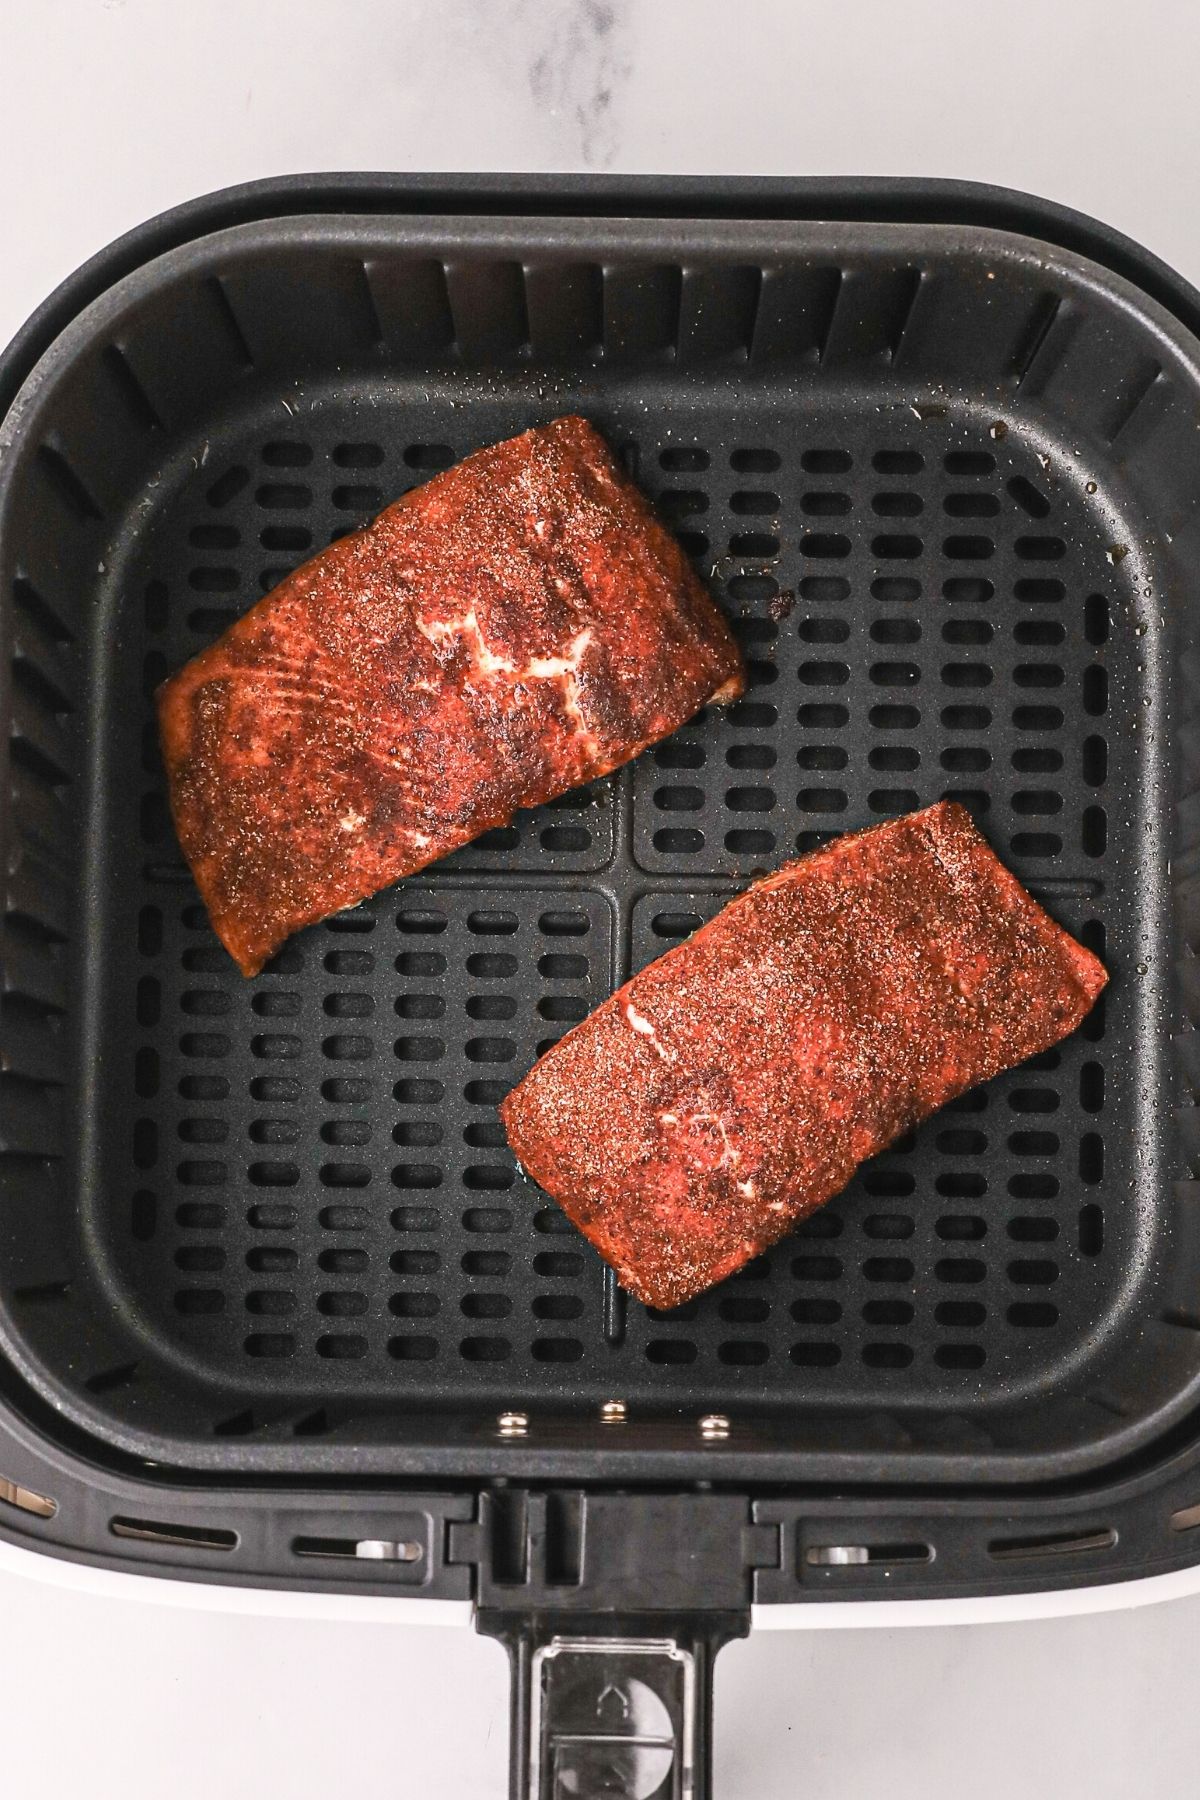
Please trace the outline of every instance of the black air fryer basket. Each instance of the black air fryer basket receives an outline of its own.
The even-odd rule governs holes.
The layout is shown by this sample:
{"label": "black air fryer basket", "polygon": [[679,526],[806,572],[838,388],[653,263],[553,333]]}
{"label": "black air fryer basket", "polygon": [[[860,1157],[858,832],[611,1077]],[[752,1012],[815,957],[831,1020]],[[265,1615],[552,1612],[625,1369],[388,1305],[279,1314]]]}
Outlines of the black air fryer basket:
{"label": "black air fryer basket", "polygon": [[[318,178],[239,188],[158,219],[91,262],[36,315],[0,364],[0,579],[8,734],[0,1097],[0,1533],[52,1554],[201,1580],[473,1599],[515,1656],[514,1791],[581,1792],[640,1754],[663,1757],[662,1794],[705,1787],[704,1715],[712,1652],[763,1603],[980,1594],[1122,1580],[1193,1563],[1200,1543],[1200,1227],[1194,1186],[1200,749],[1192,566],[1200,550],[1200,298],[1141,250],[1089,221],[1017,195],[950,185]],[[739,632],[751,675],[745,699],[706,713],[627,770],[536,812],[294,941],[247,983],[214,939],[169,825],[150,697],[158,683],[299,562],[465,452],[568,411],[593,419],[670,521]],[[848,1192],[735,1278],[669,1315],[625,1301],[560,1211],[514,1167],[494,1106],[543,1048],[756,875],[820,841],[948,795],[961,800],[1024,883],[1109,966],[1111,990],[1072,1040],[962,1099],[866,1168]]]}

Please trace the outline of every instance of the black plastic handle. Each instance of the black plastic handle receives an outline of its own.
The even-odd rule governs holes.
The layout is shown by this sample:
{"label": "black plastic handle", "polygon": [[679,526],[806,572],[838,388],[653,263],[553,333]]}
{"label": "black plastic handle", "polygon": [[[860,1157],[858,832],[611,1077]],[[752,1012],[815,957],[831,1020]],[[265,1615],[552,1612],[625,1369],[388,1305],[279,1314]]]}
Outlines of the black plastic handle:
{"label": "black plastic handle", "polygon": [[746,1496],[713,1493],[540,1492],[507,1488],[482,1495],[479,1520],[451,1528],[452,1555],[475,1566],[478,1629],[506,1643],[512,1666],[511,1800],[591,1800],[705,1800],[711,1793],[712,1670],[719,1647],[749,1630],[753,1570],[778,1564],[778,1531],[753,1524]]}
{"label": "black plastic handle", "polygon": [[610,1614],[539,1613],[522,1615],[481,1611],[478,1628],[508,1644],[512,1671],[509,1800],[600,1800],[710,1800],[711,1778],[713,1667],[721,1644],[747,1631],[747,1613],[649,1614],[617,1617]]}

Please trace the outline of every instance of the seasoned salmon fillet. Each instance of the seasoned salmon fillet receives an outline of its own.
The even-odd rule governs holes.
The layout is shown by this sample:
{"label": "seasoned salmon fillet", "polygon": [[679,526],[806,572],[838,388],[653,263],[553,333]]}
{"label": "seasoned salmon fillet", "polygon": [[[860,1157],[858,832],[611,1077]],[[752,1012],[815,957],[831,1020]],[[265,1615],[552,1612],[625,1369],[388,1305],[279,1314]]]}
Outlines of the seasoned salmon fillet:
{"label": "seasoned salmon fillet", "polygon": [[570,416],[478,452],[397,501],[364,530],[342,539],[289,576],[158,691],[158,712],[174,825],[215,929],[245,975],[254,975],[288,935],[409,875],[514,815],[621,765],[683,723],[708,701],[734,698],[743,690],[743,666],[727,622],[696,577],[685,555],[587,422]]}
{"label": "seasoned salmon fillet", "polygon": [[857,1166],[966,1089],[1055,1044],[1078,1026],[1107,982],[1102,964],[1055,923],[997,859],[963,808],[945,802],[830,844],[782,869],[733,901],[688,940],[645,968],[544,1055],[499,1107],[510,1145],[524,1167],[560,1204],[636,1297],[660,1309],[677,1306],[749,1261],[847,1185]]}

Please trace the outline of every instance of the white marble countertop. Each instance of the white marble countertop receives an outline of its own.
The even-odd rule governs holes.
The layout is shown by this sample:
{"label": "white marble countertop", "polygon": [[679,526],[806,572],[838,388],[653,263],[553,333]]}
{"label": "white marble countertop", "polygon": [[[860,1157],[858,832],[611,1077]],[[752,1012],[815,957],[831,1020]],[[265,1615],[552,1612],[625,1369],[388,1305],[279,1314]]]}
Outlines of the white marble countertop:
{"label": "white marble countertop", "polygon": [[[1195,102],[1200,16],[1186,0],[1144,0],[1136,13],[1109,0],[907,0],[819,7],[804,0],[167,0],[0,0],[0,342],[84,257],[145,217],[196,194],[261,175],[317,169],[535,170],[952,175],[1030,189],[1093,213],[1133,235],[1200,284],[1200,109]],[[483,1800],[504,1794],[508,1677],[498,1648],[463,1631],[275,1620],[118,1601],[0,1574],[0,1764],[6,1793],[186,1800],[248,1797]],[[1200,1599],[1103,1616],[967,1629],[761,1634],[722,1653],[717,1686],[718,1794],[740,1800],[1007,1799],[1012,1792],[1077,1800],[1196,1792],[1200,1720],[1191,1690]]]}
{"label": "white marble countertop", "polygon": [[852,0],[841,8],[800,0],[329,0],[0,0],[0,212],[6,248],[0,279],[0,339],[63,276],[122,231],[183,199],[250,177],[305,170],[445,170],[942,175],[996,182],[1063,200],[1132,234],[1200,284],[1200,213],[1195,194],[1199,126],[1193,79],[1200,29],[1188,0],[1142,0],[1136,15],[1110,0],[905,0]]}

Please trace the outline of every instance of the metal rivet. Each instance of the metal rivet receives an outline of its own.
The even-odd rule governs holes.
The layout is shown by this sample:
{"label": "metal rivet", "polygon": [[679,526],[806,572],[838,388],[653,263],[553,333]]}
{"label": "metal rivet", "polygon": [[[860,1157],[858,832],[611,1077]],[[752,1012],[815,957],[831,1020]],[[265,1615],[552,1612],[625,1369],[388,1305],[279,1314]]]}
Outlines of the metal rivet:
{"label": "metal rivet", "polygon": [[602,1404],[601,1411],[601,1421],[606,1424],[620,1424],[626,1422],[627,1416],[627,1410],[626,1403],[621,1400],[610,1400]]}
{"label": "metal rivet", "polygon": [[527,1435],[529,1424],[529,1419],[527,1414],[520,1412],[503,1412],[498,1419],[498,1427],[500,1435],[506,1437],[520,1437]]}
{"label": "metal rivet", "polygon": [[4,1476],[0,1476],[0,1501],[42,1518],[52,1518],[57,1510],[57,1503],[52,1499],[42,1495]]}
{"label": "metal rivet", "polygon": [[730,1422],[728,1416],[721,1414],[710,1414],[702,1416],[699,1423],[701,1433],[704,1438],[710,1440],[716,1440],[728,1438],[730,1430]]}
{"label": "metal rivet", "polygon": [[823,1545],[811,1546],[806,1550],[805,1559],[809,1565],[834,1567],[864,1565],[870,1562],[869,1548],[861,1545]]}
{"label": "metal rivet", "polygon": [[404,1541],[365,1539],[355,1542],[355,1558],[366,1560],[393,1560],[407,1563],[421,1560],[422,1546],[414,1541]]}

